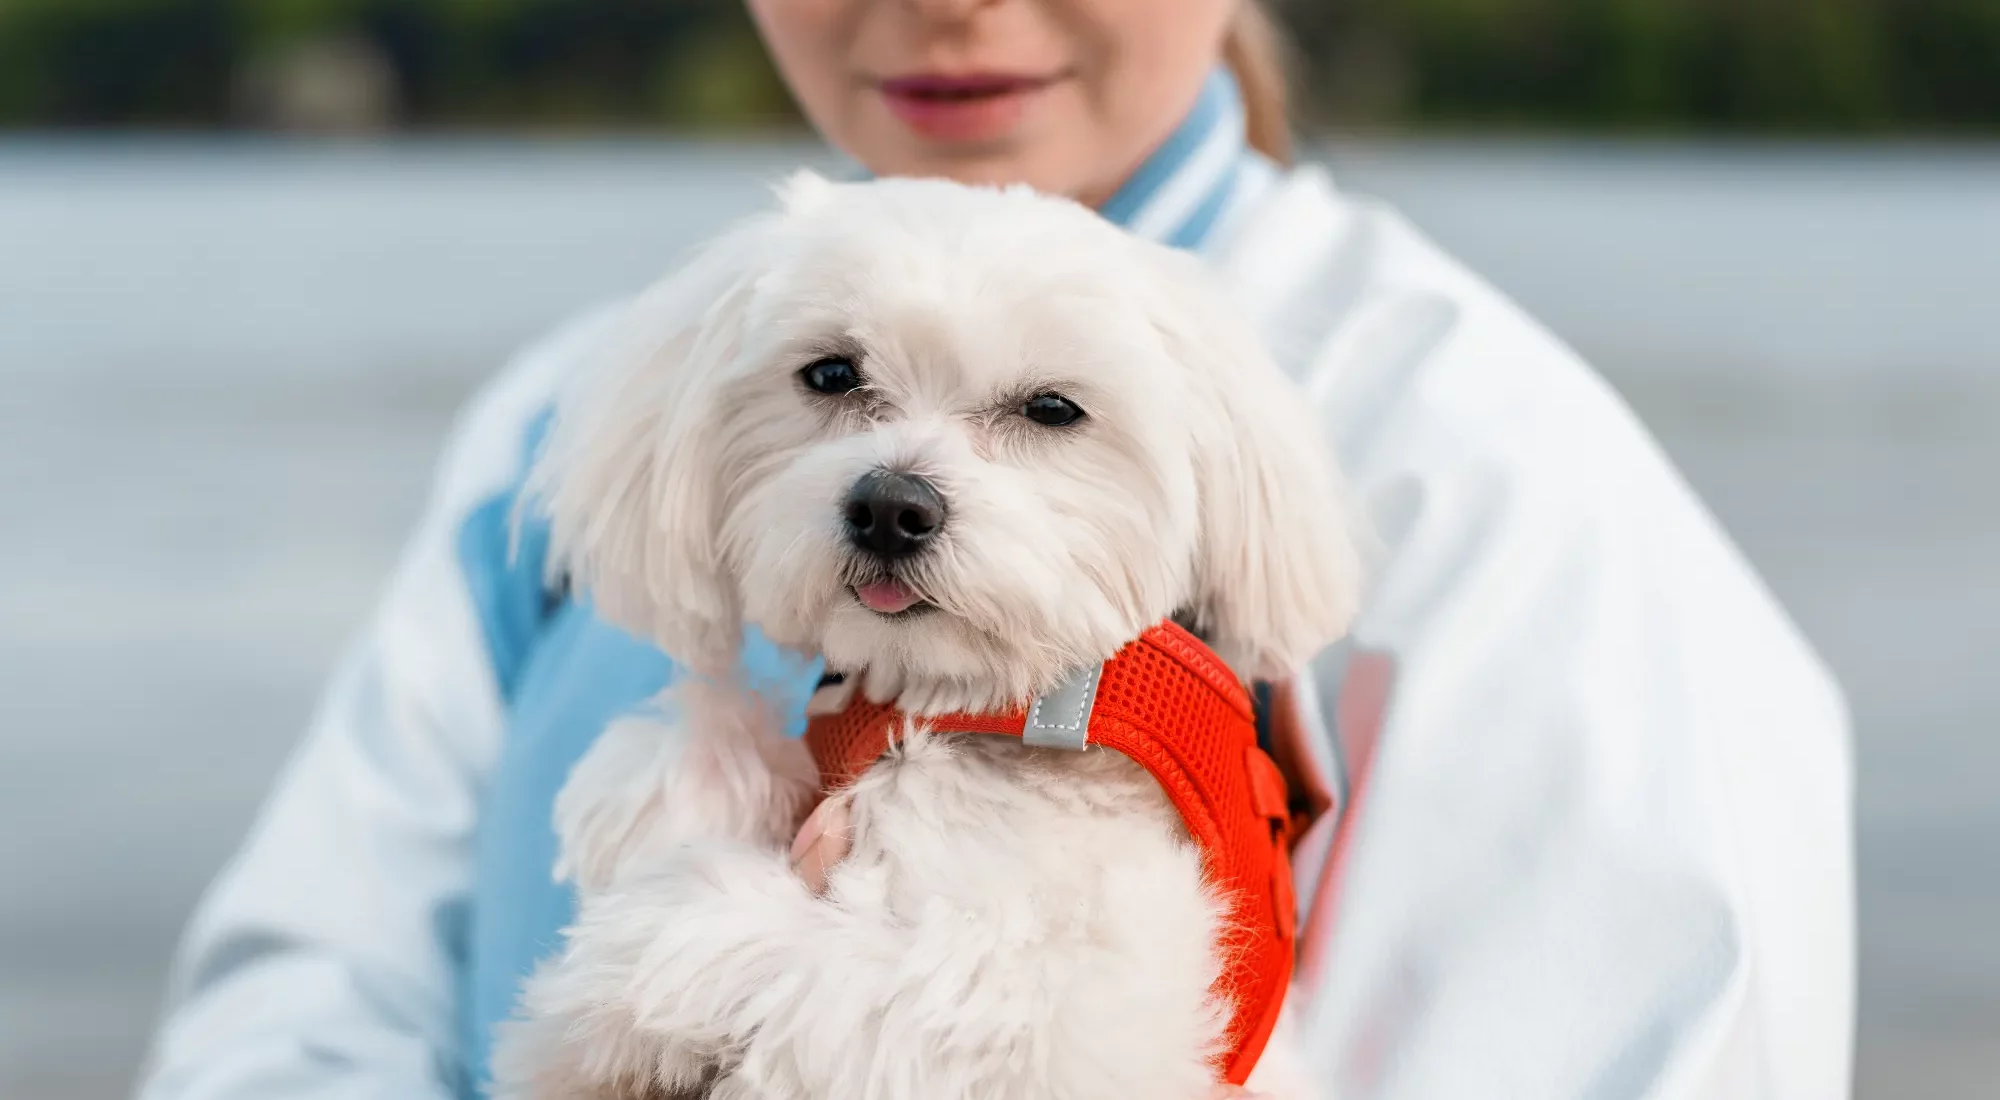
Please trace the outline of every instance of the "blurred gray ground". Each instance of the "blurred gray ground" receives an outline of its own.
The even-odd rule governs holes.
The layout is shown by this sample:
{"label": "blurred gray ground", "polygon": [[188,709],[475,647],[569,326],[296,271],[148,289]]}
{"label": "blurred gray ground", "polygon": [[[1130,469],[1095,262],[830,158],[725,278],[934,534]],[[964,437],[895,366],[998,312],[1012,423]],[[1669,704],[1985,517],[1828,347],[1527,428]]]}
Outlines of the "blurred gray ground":
{"label": "blurred gray ground", "polygon": [[[151,1023],[170,945],[202,885],[229,853],[305,719],[321,677],[370,604],[423,495],[430,462],[456,402],[513,347],[581,304],[642,284],[728,215],[761,203],[759,181],[814,153],[801,147],[442,143],[381,146],[0,142],[0,885],[0,1096],[15,1100],[99,1100],[125,1091]],[[1881,1099],[1994,1096],[2000,1067],[2000,673],[2000,345],[1986,325],[2000,281],[2000,151],[1390,144],[1332,151],[1345,185],[1386,196],[1580,347],[1627,394],[1842,676],[1857,715],[1863,948],[1860,1094]]]}

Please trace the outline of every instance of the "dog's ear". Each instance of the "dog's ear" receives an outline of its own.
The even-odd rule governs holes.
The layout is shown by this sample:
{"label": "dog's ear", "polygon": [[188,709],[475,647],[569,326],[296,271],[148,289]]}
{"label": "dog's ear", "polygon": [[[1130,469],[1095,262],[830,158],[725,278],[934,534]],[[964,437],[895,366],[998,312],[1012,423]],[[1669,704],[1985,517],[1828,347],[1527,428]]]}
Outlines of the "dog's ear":
{"label": "dog's ear", "polygon": [[749,223],[705,247],[686,267],[645,292],[629,306],[618,335],[602,357],[564,382],[551,426],[528,480],[527,505],[544,511],[551,526],[550,569],[566,571],[606,620],[653,641],[684,667],[719,676],[734,667],[741,640],[740,597],[722,556],[721,389],[744,345],[743,324],[756,273],[760,223]]}
{"label": "dog's ear", "polygon": [[1253,328],[1191,257],[1159,254],[1154,322],[1169,353],[1191,374],[1195,474],[1200,504],[1192,610],[1202,632],[1239,673],[1256,678],[1283,678],[1346,632],[1356,611],[1362,576],[1359,528],[1331,453],[1304,395],[1272,360]]}

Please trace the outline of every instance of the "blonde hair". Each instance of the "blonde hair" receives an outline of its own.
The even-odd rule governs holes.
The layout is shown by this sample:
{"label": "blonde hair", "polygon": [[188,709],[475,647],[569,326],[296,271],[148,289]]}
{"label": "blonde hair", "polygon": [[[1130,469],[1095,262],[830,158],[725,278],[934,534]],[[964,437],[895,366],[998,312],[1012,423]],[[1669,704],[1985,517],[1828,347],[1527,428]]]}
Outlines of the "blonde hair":
{"label": "blonde hair", "polygon": [[1281,164],[1291,163],[1293,144],[1288,112],[1288,51],[1283,35],[1261,0],[1241,0],[1227,30],[1222,51],[1223,59],[1237,81],[1245,108],[1247,141],[1253,148]]}

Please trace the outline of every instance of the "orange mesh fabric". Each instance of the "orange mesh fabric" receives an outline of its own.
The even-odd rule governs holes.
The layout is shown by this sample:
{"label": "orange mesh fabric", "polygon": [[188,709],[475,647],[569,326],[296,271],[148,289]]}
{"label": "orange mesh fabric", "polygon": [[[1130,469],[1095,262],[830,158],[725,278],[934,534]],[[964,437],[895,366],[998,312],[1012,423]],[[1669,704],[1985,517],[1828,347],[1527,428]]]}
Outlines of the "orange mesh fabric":
{"label": "orange mesh fabric", "polygon": [[[1203,854],[1206,873],[1229,903],[1229,922],[1223,937],[1225,967],[1216,987],[1234,1003],[1235,1011],[1221,1070],[1230,1083],[1242,1085],[1264,1047],[1282,1004],[1293,966],[1295,912],[1286,843],[1290,823],[1284,776],[1258,747],[1250,697],[1213,652],[1175,624],[1164,622],[1125,647],[1104,666],[1089,720],[1089,743],[1120,751],[1141,764],[1160,782]],[[811,718],[805,736],[828,792],[845,787],[875,763],[904,728],[902,715],[891,706],[870,703],[858,692],[842,712]],[[931,719],[930,727],[946,731],[1021,736],[1026,720],[1025,710],[1004,714],[961,714]]]}

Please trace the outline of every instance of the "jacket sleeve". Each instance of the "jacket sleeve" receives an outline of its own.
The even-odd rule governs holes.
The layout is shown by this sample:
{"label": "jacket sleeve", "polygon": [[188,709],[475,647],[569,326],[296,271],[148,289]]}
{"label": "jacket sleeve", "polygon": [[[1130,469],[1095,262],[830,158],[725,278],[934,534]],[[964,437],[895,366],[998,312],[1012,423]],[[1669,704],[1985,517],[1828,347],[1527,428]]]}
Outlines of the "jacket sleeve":
{"label": "jacket sleeve", "polygon": [[520,477],[525,433],[546,400],[553,379],[604,332],[608,312],[572,324],[516,361],[467,407],[443,455],[428,507],[371,622],[345,657],[302,743],[284,769],[245,843],[200,904],[177,954],[166,1013],[138,1094],[145,1100],[223,1100],[294,1097],[419,1100],[461,1092],[458,999],[472,835],[481,788],[501,738],[504,707],[494,649],[499,622],[492,579],[507,573],[510,562],[476,560],[509,553],[502,541],[469,544],[461,535],[468,518]]}
{"label": "jacket sleeve", "polygon": [[1381,551],[1367,604],[1350,642],[1316,662],[1310,678],[1346,785],[1347,814],[1301,847],[1311,904],[1303,940],[1303,1038],[1339,1098],[1602,1100],[1683,1097],[1833,1098],[1847,1095],[1853,994],[1850,774],[1844,704],[1823,666],[1632,416],[1601,381],[1491,292],[1425,258],[1400,270],[1392,256],[1309,377]]}

